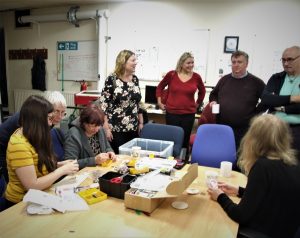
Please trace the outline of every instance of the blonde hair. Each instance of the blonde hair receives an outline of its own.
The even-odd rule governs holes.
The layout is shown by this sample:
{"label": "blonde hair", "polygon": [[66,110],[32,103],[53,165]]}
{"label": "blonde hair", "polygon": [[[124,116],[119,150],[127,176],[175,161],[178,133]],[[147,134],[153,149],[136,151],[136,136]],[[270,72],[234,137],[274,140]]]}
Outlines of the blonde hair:
{"label": "blonde hair", "polygon": [[122,50],[118,55],[116,59],[116,63],[114,71],[114,75],[115,73],[117,77],[121,77],[125,72],[125,65],[129,58],[133,55],[135,55],[135,53],[129,50]]}
{"label": "blonde hair", "polygon": [[176,72],[179,72],[177,73],[181,72],[182,68],[182,66],[187,59],[189,58],[193,58],[195,57],[191,54],[193,53],[188,52],[186,52],[182,54],[177,63],[176,70]]}
{"label": "blonde hair", "polygon": [[292,139],[290,131],[288,124],[276,116],[271,114],[265,114],[255,117],[252,121],[249,130],[243,138],[241,142],[239,154],[239,159],[238,164],[243,171],[248,175],[254,163],[261,157],[266,157],[272,160],[282,160],[285,164],[292,165],[297,164],[297,160],[295,155],[296,151],[291,148]]}

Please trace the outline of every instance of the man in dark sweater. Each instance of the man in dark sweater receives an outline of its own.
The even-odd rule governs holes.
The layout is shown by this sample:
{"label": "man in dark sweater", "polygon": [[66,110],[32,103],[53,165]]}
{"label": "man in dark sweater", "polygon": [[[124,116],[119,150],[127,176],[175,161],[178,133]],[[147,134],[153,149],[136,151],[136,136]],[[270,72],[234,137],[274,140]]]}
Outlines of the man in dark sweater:
{"label": "man in dark sweater", "polygon": [[251,118],[263,110],[258,104],[265,86],[265,83],[257,77],[247,72],[248,62],[249,58],[248,54],[242,51],[236,51],[231,55],[232,69],[232,73],[221,78],[210,94],[209,99],[211,106],[216,103],[220,104],[220,113],[216,115],[216,123],[228,125],[233,128],[236,142],[236,148],[238,149],[241,140],[248,128]]}
{"label": "man in dark sweater", "polygon": [[293,145],[294,149],[298,150],[298,158],[300,161],[300,46],[293,46],[284,50],[281,59],[284,71],[272,75],[267,84],[263,93],[262,98],[262,104],[268,107],[269,111],[272,112],[290,125],[291,132],[293,137]]}

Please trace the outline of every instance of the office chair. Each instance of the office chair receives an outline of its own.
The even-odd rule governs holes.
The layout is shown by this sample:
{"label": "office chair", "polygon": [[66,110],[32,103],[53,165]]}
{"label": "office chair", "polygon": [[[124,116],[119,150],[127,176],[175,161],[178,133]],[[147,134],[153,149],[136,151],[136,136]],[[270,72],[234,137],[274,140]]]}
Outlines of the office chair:
{"label": "office chair", "polygon": [[169,125],[154,123],[146,123],[141,131],[140,138],[159,140],[170,141],[174,141],[173,154],[174,158],[179,158],[184,159],[185,157],[186,149],[183,149],[182,147],[184,136],[184,131],[181,127]]}
{"label": "office chair", "polygon": [[[215,124],[216,122],[215,114],[212,114],[212,106],[211,108],[210,103],[207,103],[202,112],[201,115],[198,120],[198,128],[200,125],[207,124]],[[196,133],[192,133],[194,134],[191,134],[189,142],[189,150],[191,151],[196,137]]]}
{"label": "office chair", "polygon": [[235,140],[232,128],[226,125],[216,124],[205,124],[198,127],[195,141],[192,150],[191,163],[197,163],[200,165],[211,167],[219,168],[222,161],[228,161],[234,164],[236,163],[236,151]]}

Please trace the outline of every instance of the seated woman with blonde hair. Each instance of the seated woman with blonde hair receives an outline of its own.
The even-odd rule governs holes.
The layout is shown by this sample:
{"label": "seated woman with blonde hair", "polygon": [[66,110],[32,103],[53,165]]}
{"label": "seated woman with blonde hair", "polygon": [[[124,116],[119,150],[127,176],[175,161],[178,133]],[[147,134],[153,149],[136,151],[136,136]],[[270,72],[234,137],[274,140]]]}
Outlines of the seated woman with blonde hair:
{"label": "seated woman with blonde hair", "polygon": [[[244,188],[224,183],[219,183],[217,189],[208,189],[211,198],[219,203],[230,218],[240,224],[239,233],[237,237],[253,237],[257,238],[264,237],[280,238],[285,237],[293,237],[300,225],[300,167],[295,155],[295,151],[291,148],[292,140],[288,125],[283,121],[274,115],[266,114],[257,117],[253,120],[248,131],[242,140],[240,153],[239,164],[242,169],[248,177],[248,181],[246,187]],[[241,197],[240,203],[236,204],[227,195],[235,195]]]}
{"label": "seated woman with blonde hair", "polygon": [[104,122],[104,114],[102,110],[95,104],[91,103],[81,110],[80,117],[72,122],[72,126],[69,131],[67,135],[64,147],[65,151],[64,159],[77,159],[79,164],[79,168],[81,169],[87,166],[91,166],[100,165],[110,159],[115,160],[116,158],[115,154],[108,141],[106,137],[105,132],[102,126]]}

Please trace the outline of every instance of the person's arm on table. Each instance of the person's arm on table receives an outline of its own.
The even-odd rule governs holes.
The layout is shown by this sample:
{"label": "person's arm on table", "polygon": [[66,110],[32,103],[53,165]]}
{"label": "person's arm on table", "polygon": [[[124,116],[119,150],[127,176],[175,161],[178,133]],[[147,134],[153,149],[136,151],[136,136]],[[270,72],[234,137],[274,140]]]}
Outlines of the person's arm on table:
{"label": "person's arm on table", "polygon": [[22,184],[26,189],[26,190],[33,189],[43,190],[51,186],[56,180],[65,175],[67,175],[75,173],[80,169],[76,160],[74,160],[67,163],[66,163],[62,166],[58,168],[54,171],[44,176],[38,178],[35,170],[34,165],[27,166],[18,168],[16,169],[16,173]]}
{"label": "person's arm on table", "polygon": [[239,223],[245,223],[250,220],[260,207],[261,201],[263,201],[268,187],[268,181],[267,176],[263,167],[257,164],[252,167],[248,177],[248,181],[247,185],[245,189],[239,188],[237,195],[242,195],[239,203],[237,204],[232,201],[222,190],[218,188],[217,191],[213,191],[214,197],[211,198],[216,200],[221,206],[230,218]]}

